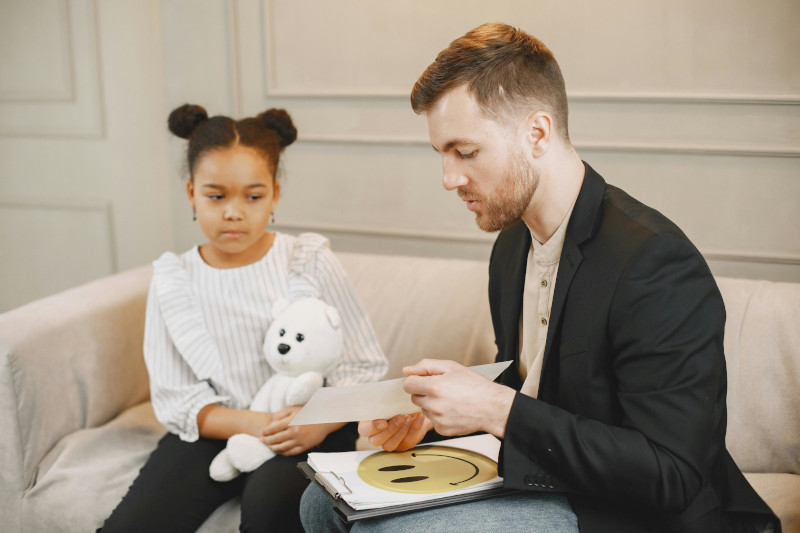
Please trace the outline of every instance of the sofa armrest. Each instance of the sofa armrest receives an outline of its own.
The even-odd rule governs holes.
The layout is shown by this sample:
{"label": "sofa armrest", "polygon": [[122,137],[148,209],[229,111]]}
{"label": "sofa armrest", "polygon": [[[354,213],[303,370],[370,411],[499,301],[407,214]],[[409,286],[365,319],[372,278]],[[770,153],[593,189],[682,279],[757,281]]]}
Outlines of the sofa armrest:
{"label": "sofa armrest", "polygon": [[4,465],[0,479],[4,488],[18,495],[35,484],[38,465],[47,452],[63,437],[79,429],[102,425],[126,408],[147,399],[149,390],[146,369],[141,355],[146,297],[152,270],[148,266],[104,278],[31,303],[0,316],[0,408],[5,427],[0,442],[0,452],[13,463]]}

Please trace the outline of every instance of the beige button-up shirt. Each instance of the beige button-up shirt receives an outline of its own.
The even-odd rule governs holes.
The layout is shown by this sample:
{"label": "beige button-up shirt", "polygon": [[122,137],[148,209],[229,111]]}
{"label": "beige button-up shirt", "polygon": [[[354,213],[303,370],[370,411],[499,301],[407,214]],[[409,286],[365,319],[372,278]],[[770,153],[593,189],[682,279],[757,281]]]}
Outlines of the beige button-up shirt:
{"label": "beige button-up shirt", "polygon": [[520,320],[520,337],[519,372],[524,381],[521,390],[523,394],[537,398],[554,291],[561,253],[565,239],[566,231],[573,207],[571,206],[554,234],[543,244],[538,242],[532,235],[532,244],[528,254],[523,299],[523,308]]}

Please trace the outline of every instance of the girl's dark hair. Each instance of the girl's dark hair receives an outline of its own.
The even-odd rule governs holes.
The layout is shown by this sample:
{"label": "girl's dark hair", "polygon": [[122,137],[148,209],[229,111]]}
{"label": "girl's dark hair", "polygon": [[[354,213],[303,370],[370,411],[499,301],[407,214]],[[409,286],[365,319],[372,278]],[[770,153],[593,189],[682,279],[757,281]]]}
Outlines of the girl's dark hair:
{"label": "girl's dark hair", "polygon": [[200,158],[209,151],[232,147],[238,144],[256,149],[266,160],[274,178],[278,168],[281,153],[285,147],[293,143],[297,136],[297,131],[289,114],[283,109],[272,108],[254,117],[242,119],[237,121],[225,116],[216,116],[209,118],[205,109],[199,105],[184,104],[171,112],[168,119],[169,130],[175,135],[189,141],[187,151],[188,169],[192,180],[196,164]]}

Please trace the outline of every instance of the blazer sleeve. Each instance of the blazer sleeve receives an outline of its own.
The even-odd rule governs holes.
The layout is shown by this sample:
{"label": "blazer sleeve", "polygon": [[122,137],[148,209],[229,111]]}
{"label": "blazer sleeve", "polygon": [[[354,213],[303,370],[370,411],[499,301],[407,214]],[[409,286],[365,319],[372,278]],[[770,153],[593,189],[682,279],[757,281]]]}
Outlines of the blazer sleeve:
{"label": "blazer sleeve", "polygon": [[589,346],[589,350],[609,358],[610,379],[616,392],[621,418],[613,426],[517,393],[510,412],[502,458],[507,486],[532,489],[525,481],[526,474],[542,466],[569,486],[571,491],[605,500],[624,501],[661,512],[675,512],[685,509],[707,483],[708,461],[724,447],[725,407],[725,367],[723,341],[725,314],[721,296],[704,260],[688,240],[677,235],[659,234],[645,241],[635,252],[616,283],[607,326],[606,346]]}

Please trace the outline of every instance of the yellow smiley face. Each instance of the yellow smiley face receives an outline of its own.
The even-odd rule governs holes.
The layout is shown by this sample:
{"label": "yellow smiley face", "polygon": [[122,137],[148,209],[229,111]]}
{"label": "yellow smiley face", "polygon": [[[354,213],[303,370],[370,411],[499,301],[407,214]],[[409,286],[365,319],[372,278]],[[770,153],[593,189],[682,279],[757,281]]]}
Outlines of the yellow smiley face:
{"label": "yellow smiley face", "polygon": [[422,446],[403,452],[379,452],[365,458],[358,466],[357,474],[363,481],[374,487],[395,492],[417,494],[431,494],[449,491],[472,486],[492,479],[497,476],[497,464],[485,456],[469,451],[456,448],[437,446]]}

